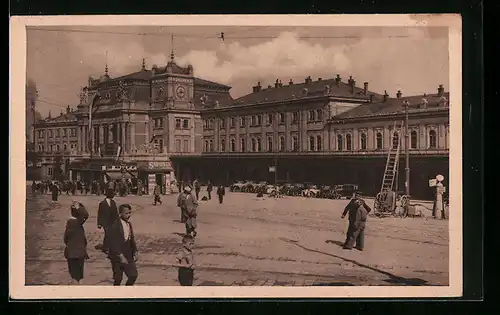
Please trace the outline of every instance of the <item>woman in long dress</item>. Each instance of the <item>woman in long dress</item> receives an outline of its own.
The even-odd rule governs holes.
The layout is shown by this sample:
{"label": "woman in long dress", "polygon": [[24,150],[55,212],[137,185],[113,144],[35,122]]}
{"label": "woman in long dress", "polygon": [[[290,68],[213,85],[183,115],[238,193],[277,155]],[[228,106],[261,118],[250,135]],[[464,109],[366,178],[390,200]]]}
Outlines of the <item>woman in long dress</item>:
{"label": "woman in long dress", "polygon": [[57,203],[58,199],[59,192],[59,188],[58,188],[57,184],[54,183],[52,186],[52,202],[53,204]]}

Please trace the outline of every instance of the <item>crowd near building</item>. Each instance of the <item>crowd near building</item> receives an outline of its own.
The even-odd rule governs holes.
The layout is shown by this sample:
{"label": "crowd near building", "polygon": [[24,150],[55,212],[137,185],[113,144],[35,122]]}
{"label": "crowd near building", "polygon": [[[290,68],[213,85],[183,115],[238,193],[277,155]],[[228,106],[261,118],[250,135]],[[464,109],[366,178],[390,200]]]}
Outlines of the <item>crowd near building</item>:
{"label": "crowd near building", "polygon": [[[393,142],[391,136],[405,137],[403,125],[405,114],[404,103],[408,102],[409,128],[409,144],[412,196],[416,198],[431,198],[432,192],[427,181],[439,174],[447,175],[449,167],[449,95],[441,84],[429,94],[406,96],[400,90],[392,97],[386,92],[381,94],[370,91],[368,82],[359,85],[353,77],[341,78],[337,73],[326,79],[306,77],[302,82],[272,80],[272,86],[256,82],[247,95],[234,99],[229,95],[232,87],[195,77],[192,66],[182,67],[175,63],[173,54],[166,66],[153,66],[147,70],[144,59],[137,72],[114,78],[110,76],[106,67],[101,78],[89,78],[88,85],[82,89],[80,103],[75,107],[69,106],[56,117],[49,116],[35,124],[33,146],[37,152],[37,163],[29,164],[38,169],[30,175],[42,180],[60,177],[71,180],[84,180],[90,182],[95,180],[138,179],[150,186],[158,184],[165,189],[171,181],[190,181],[194,179],[227,184],[237,180],[325,184],[356,184],[364,194],[375,195],[380,189],[388,151]],[[404,170],[398,181],[404,183]]]}

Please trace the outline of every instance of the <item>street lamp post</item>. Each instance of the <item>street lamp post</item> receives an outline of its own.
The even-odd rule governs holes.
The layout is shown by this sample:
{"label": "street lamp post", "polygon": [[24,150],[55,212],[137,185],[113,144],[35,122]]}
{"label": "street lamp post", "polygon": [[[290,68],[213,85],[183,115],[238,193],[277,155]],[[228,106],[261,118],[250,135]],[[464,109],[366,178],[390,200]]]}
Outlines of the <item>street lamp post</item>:
{"label": "street lamp post", "polygon": [[409,143],[408,120],[408,112],[409,102],[405,100],[404,104],[405,110],[405,194],[409,199],[410,193],[410,175],[409,156]]}

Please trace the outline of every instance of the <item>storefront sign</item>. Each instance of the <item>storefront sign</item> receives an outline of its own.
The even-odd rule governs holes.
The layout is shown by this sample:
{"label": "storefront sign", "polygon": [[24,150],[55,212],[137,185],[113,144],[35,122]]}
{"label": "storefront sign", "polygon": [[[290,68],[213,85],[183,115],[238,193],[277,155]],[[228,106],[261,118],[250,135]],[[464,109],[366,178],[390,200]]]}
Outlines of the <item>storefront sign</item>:
{"label": "storefront sign", "polygon": [[170,161],[152,161],[148,163],[148,168],[151,169],[156,169],[154,168],[163,169],[172,169],[172,166]]}
{"label": "storefront sign", "polygon": [[430,180],[429,181],[429,187],[435,187],[437,185],[437,181],[436,179],[432,179]]}

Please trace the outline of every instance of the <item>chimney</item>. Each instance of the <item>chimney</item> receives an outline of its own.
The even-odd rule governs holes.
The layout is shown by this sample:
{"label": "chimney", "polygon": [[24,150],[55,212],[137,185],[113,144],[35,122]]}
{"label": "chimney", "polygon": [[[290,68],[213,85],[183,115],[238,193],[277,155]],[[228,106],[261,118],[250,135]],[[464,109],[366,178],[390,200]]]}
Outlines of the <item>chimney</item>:
{"label": "chimney", "polygon": [[322,78],[318,78],[318,81],[322,81]]}
{"label": "chimney", "polygon": [[351,75],[349,80],[350,90],[351,94],[354,94],[355,82],[356,81],[352,79],[352,77]]}
{"label": "chimney", "polygon": [[268,85],[268,89],[272,88],[272,86],[270,85]]}
{"label": "chimney", "polygon": [[68,105],[66,109],[66,113],[69,114],[71,111],[71,109],[69,105]]}
{"label": "chimney", "polygon": [[253,87],[253,91],[254,93],[259,92],[261,91],[262,87],[260,81],[259,81],[256,86]]}
{"label": "chimney", "polygon": [[338,87],[339,87],[341,82],[341,78],[339,74],[338,73],[336,78],[335,79],[337,88]]}
{"label": "chimney", "polygon": [[444,89],[443,84],[440,84],[438,88],[438,96],[440,96],[440,97],[444,95]]}
{"label": "chimney", "polygon": [[280,80],[276,79],[275,84],[275,88],[278,88],[279,86],[279,81]]}
{"label": "chimney", "polygon": [[398,90],[396,95],[398,99],[401,98],[402,94],[400,90]]}
{"label": "chimney", "polygon": [[368,82],[364,82],[364,94],[367,95],[368,93]]}
{"label": "chimney", "polygon": [[312,81],[311,76],[309,76],[305,79],[305,83],[307,84],[310,84]]}
{"label": "chimney", "polygon": [[293,83],[292,79],[290,79],[289,84],[289,85],[293,85]]}
{"label": "chimney", "polygon": [[279,82],[278,86],[281,87],[284,85],[282,83],[280,79]]}
{"label": "chimney", "polygon": [[389,96],[387,92],[388,91],[384,91],[384,102],[386,102],[388,100]]}

